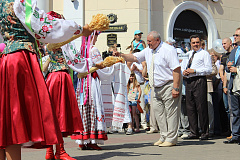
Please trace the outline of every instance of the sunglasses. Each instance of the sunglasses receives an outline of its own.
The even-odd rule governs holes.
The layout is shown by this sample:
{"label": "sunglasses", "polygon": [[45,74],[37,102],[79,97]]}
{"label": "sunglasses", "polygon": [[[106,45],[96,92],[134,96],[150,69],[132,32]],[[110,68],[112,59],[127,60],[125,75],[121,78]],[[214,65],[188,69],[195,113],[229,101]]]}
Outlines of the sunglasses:
{"label": "sunglasses", "polygon": [[240,35],[236,34],[234,34],[233,37],[237,37],[240,36]]}

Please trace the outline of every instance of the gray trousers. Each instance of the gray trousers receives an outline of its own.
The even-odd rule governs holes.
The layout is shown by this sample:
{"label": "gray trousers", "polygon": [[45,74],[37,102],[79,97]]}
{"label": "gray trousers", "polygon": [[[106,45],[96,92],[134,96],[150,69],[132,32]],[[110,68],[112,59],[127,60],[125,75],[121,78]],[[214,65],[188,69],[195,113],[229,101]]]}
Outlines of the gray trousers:
{"label": "gray trousers", "polygon": [[145,84],[143,83],[144,84],[140,84],[140,86],[142,93],[140,99],[141,102],[140,105],[143,111],[144,112],[140,114],[141,118],[141,123],[139,124],[144,125],[142,124],[147,125],[146,120],[146,111],[145,107],[144,94]]}
{"label": "gray trousers", "polygon": [[[190,132],[189,127],[188,115],[187,117],[186,102],[184,97],[184,102],[182,98],[181,105],[180,119],[179,124],[179,129],[178,131],[180,135],[183,134],[187,134],[187,136]],[[182,97],[183,99],[183,96]]]}
{"label": "gray trousers", "polygon": [[154,113],[153,106],[153,102],[154,90],[152,87],[151,94],[150,111],[150,128],[154,130],[159,130],[158,127],[156,118]]}
{"label": "gray trousers", "polygon": [[[153,105],[153,108],[155,115],[160,131],[160,141],[164,142],[166,141],[175,144],[177,143],[178,134],[178,127],[180,118],[181,102],[181,94],[176,98],[172,98],[173,81],[169,81],[168,83],[160,87],[154,87]],[[182,86],[182,84],[179,85]]]}
{"label": "gray trousers", "polygon": [[[213,93],[209,92],[207,94],[208,107],[208,111],[209,123],[209,133],[214,134],[214,111],[213,107],[212,94]],[[200,124],[199,125],[200,127]]]}

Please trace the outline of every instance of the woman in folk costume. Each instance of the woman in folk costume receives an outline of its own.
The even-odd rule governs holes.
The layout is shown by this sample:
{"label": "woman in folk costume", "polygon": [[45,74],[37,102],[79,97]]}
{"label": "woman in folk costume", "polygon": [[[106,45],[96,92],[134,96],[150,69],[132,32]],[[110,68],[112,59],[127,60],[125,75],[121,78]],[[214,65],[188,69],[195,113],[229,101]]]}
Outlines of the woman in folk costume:
{"label": "woman in folk costume", "polygon": [[[100,86],[100,81],[97,72],[87,75],[87,77],[78,80],[77,95],[77,99],[79,108],[82,118],[84,130],[82,134],[72,136],[72,139],[77,139],[76,141],[79,145],[80,149],[84,149],[89,148],[98,150],[102,149],[96,144],[103,144],[103,141],[108,139],[107,138],[104,109],[103,107],[102,96]],[[85,46],[85,38],[83,38],[82,53],[83,56],[87,58],[92,58],[93,65],[99,63],[103,61],[99,51],[96,47],[92,46],[95,45],[99,33],[95,30],[93,35],[88,37],[87,42]]]}
{"label": "woman in folk costume", "polygon": [[[81,119],[75,94],[71,77],[69,73],[69,68],[66,63],[63,56],[61,47],[53,52],[49,52],[49,57],[52,63],[46,82],[49,93],[55,110],[56,115],[58,119],[59,126],[63,136],[66,137],[66,136],[82,132],[83,128]],[[75,160],[72,158],[65,152],[64,148],[63,143],[58,144],[60,145],[56,145],[55,159],[60,159]],[[53,146],[47,147],[45,159],[54,159]],[[63,18],[62,15],[52,11],[47,13],[53,17],[61,19]]]}
{"label": "woman in folk costume", "polygon": [[[40,67],[38,60],[38,55],[35,47],[35,37],[40,41],[44,43],[54,43],[64,41],[68,39],[74,35],[74,33],[78,34],[82,32],[87,36],[92,32],[86,27],[81,27],[74,22],[55,18],[45,13],[36,7],[36,0],[25,3],[29,0],[0,0],[0,34],[3,36],[6,46],[3,52],[0,56],[0,140],[0,159],[8,159],[17,160],[21,159],[21,144],[29,142],[35,143],[40,142],[44,146],[63,143],[62,136],[59,127],[55,112],[52,106],[50,98]],[[25,13],[27,9],[28,14]]]}

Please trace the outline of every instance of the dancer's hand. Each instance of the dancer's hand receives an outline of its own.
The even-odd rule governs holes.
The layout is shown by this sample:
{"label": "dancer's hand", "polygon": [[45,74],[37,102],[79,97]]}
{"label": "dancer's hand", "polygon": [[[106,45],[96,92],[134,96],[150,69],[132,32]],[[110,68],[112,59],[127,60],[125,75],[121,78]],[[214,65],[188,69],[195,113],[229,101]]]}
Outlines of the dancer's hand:
{"label": "dancer's hand", "polygon": [[87,23],[83,28],[82,34],[83,36],[87,37],[94,31],[90,29]]}

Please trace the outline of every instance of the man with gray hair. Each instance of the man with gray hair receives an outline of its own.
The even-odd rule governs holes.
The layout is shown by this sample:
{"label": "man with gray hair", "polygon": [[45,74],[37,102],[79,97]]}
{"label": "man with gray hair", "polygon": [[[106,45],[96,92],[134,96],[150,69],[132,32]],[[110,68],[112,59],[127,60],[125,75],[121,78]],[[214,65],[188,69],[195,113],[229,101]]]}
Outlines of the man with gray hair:
{"label": "man with gray hair", "polygon": [[166,43],[172,46],[177,42],[171,37],[168,37],[166,41]]}
{"label": "man with gray hair", "polygon": [[178,134],[177,135],[178,128],[180,111],[181,95],[181,70],[176,50],[173,46],[171,46],[166,43],[161,41],[160,34],[156,31],[151,31],[147,37],[147,41],[148,47],[141,51],[134,54],[122,54],[118,52],[114,53],[117,56],[121,56],[127,61],[137,62],[142,63],[140,62],[146,61],[147,65],[147,70],[149,78],[149,83],[154,90],[154,94],[152,102],[152,105],[154,113],[150,113],[155,115],[160,131],[160,138],[154,145],[162,147],[168,147],[173,146],[177,144],[177,140]]}

